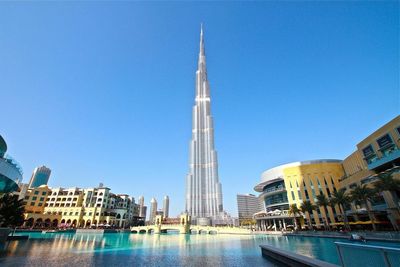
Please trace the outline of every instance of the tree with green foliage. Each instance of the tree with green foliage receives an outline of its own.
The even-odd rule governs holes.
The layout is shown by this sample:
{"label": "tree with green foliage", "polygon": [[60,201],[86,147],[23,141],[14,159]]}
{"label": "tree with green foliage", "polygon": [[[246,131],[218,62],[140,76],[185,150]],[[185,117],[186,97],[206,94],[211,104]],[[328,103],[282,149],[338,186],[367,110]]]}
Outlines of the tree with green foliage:
{"label": "tree with green foliage", "polygon": [[373,183],[374,188],[377,193],[382,193],[383,197],[384,198],[388,208],[387,208],[390,220],[392,225],[395,230],[400,230],[400,227],[395,219],[400,217],[400,211],[396,191],[400,191],[400,180],[394,180],[392,172],[387,174],[382,174],[378,175],[378,180]]}
{"label": "tree with green foliage", "polygon": [[348,219],[346,214],[345,212],[345,208],[351,201],[350,195],[346,194],[346,189],[344,188],[340,189],[340,190],[333,192],[331,200],[332,204],[334,204],[338,205],[339,209],[340,212],[343,219],[344,227],[346,230],[350,230],[350,227],[348,223]]}
{"label": "tree with green foliage", "polygon": [[306,213],[307,212],[309,216],[308,225],[310,230],[313,229],[311,222],[311,217],[313,213],[313,210],[317,209],[315,208],[317,207],[308,200],[307,201],[303,201],[303,202],[300,207],[301,211],[304,213]]}
{"label": "tree with green foliage", "polygon": [[328,210],[327,208],[330,204],[329,200],[325,195],[321,193],[322,194],[320,194],[316,196],[317,202],[316,204],[320,207],[323,207],[325,216],[324,217],[324,224],[326,228],[326,229],[330,230],[330,225],[328,219]]}
{"label": "tree with green foliage", "polygon": [[368,214],[370,220],[374,231],[376,231],[376,226],[374,221],[374,217],[371,211],[369,204],[373,199],[375,195],[375,191],[364,184],[363,186],[358,185],[352,189],[351,193],[351,197],[353,201],[354,201],[358,204],[364,204]]}
{"label": "tree with green foliage", "polygon": [[289,208],[289,214],[293,216],[294,224],[296,230],[298,230],[299,227],[298,226],[297,220],[296,216],[300,214],[301,210],[298,208],[296,204],[291,204]]}
{"label": "tree with green foliage", "polygon": [[0,197],[0,227],[15,227],[20,226],[23,224],[24,220],[24,207],[23,200],[18,200],[18,196],[10,194],[11,193],[6,193]]}

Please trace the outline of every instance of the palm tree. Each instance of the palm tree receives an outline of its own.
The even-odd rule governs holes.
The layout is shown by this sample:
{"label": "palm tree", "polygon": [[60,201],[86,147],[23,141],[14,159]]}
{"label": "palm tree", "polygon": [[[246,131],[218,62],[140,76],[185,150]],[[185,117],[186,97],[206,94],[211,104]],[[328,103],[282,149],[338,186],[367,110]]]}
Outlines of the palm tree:
{"label": "palm tree", "polygon": [[324,222],[324,223],[328,230],[330,230],[330,226],[328,222],[328,211],[327,206],[331,205],[330,204],[329,199],[327,199],[325,195],[321,194],[320,194],[316,196],[317,200],[317,202],[316,204],[321,207],[323,207],[325,215]]}
{"label": "palm tree", "polygon": [[400,230],[398,223],[396,222],[396,218],[400,218],[400,212],[397,198],[396,191],[400,191],[400,181],[394,179],[392,173],[387,174],[382,174],[378,175],[378,180],[372,184],[377,192],[382,194],[388,207],[389,215],[393,214],[395,216],[389,216],[390,222],[391,220],[392,225],[395,230]]}
{"label": "palm tree", "polygon": [[364,184],[363,186],[358,185],[352,189],[351,193],[351,197],[354,201],[365,205],[369,218],[372,224],[373,230],[376,231],[376,226],[374,221],[374,217],[372,214],[369,204],[372,200],[375,194],[374,190],[368,187]]}
{"label": "palm tree", "polygon": [[316,208],[316,206],[312,204],[308,199],[307,201],[303,201],[303,202],[300,207],[301,211],[305,214],[307,212],[309,216],[308,225],[310,230],[313,229],[311,222],[311,218],[313,210],[317,209]]}
{"label": "palm tree", "polygon": [[344,207],[350,203],[351,201],[350,195],[346,194],[346,190],[347,189],[343,188],[334,192],[333,192],[331,201],[337,205],[338,205],[339,209],[340,212],[342,216],[345,229],[350,230],[347,217],[345,212]]}
{"label": "palm tree", "polygon": [[298,208],[296,204],[291,204],[289,208],[289,214],[292,215],[293,215],[294,225],[295,223],[295,229],[298,230],[298,225],[296,216],[300,213],[300,209]]}
{"label": "palm tree", "polygon": [[7,193],[7,194],[2,195],[0,199],[0,227],[14,227],[22,225],[24,221],[24,207],[23,200],[18,200],[18,196]]}

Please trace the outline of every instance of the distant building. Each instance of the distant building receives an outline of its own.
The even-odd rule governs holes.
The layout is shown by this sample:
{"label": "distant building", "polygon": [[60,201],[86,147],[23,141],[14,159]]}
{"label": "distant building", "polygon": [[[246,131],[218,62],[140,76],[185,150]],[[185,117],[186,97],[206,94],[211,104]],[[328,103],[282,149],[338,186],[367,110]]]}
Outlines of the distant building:
{"label": "distant building", "polygon": [[135,202],[133,198],[125,194],[115,194],[111,192],[109,188],[102,186],[92,188],[82,189],[74,187],[72,188],[49,188],[46,184],[35,188],[29,188],[26,193],[24,198],[25,210],[25,226],[42,226],[47,227],[51,226],[55,227],[59,226],[72,227],[83,227],[87,228],[101,226],[112,226],[124,228],[134,224],[138,216],[139,207]]}
{"label": "distant building", "polygon": [[163,202],[163,212],[164,218],[168,218],[169,216],[169,197],[167,196],[165,196]]}
{"label": "distant building", "polygon": [[149,222],[152,224],[153,223],[155,218],[157,214],[157,202],[155,198],[152,198],[151,201],[150,211]]}
{"label": "distant building", "polygon": [[41,166],[34,169],[34,171],[30,179],[29,186],[29,188],[33,188],[38,187],[42,185],[47,185],[48,183],[51,172],[51,170],[45,166]]}
{"label": "distant building", "polygon": [[260,204],[259,198],[252,194],[237,194],[237,204],[239,221],[240,221],[248,219],[252,219],[254,214],[262,210],[262,208]]}
{"label": "distant building", "polygon": [[144,205],[144,197],[142,196],[140,196],[138,200],[139,210],[139,217],[143,218],[144,222],[146,220],[147,206]]}
{"label": "distant building", "polygon": [[18,195],[18,199],[24,199],[27,192],[29,188],[28,184],[20,182],[19,181],[18,186],[19,187],[18,191],[13,193],[14,195]]}
{"label": "distant building", "polygon": [[5,154],[7,150],[7,145],[5,141],[0,134],[0,194],[5,193],[16,191],[18,190],[18,183],[22,181],[22,173],[23,175],[22,169],[16,161],[9,156]]}

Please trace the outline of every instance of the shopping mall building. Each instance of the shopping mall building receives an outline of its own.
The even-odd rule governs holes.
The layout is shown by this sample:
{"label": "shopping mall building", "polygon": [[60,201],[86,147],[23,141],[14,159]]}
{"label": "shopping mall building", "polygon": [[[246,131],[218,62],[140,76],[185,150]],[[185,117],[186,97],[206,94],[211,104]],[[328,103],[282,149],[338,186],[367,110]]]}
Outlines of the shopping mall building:
{"label": "shopping mall building", "polygon": [[[256,228],[262,231],[288,229],[295,225],[293,214],[289,214],[289,206],[295,203],[299,209],[302,201],[309,201],[316,206],[316,195],[323,194],[329,199],[334,191],[344,188],[348,194],[355,186],[365,184],[372,188],[373,182],[377,180],[380,174],[392,174],[395,179],[400,179],[400,116],[398,116],[381,127],[357,144],[357,150],[343,160],[327,159],[295,162],[278,166],[267,170],[262,173],[260,182],[254,187],[264,204],[264,210],[255,214]],[[389,192],[384,192],[377,195],[369,204],[373,214],[374,222],[380,229],[389,229],[397,222],[400,226],[400,215],[398,211],[400,195],[400,191],[394,191],[392,197],[388,197]],[[320,228],[324,227],[323,218],[327,218],[328,223],[334,227],[340,227],[343,223],[343,219],[337,206],[333,208],[328,206],[326,215],[323,208],[319,207],[310,215],[301,213],[297,215],[297,220],[304,228],[310,220],[313,227]],[[356,228],[360,226],[368,229],[371,225],[366,207],[354,202],[345,207],[345,212],[351,227]]]}

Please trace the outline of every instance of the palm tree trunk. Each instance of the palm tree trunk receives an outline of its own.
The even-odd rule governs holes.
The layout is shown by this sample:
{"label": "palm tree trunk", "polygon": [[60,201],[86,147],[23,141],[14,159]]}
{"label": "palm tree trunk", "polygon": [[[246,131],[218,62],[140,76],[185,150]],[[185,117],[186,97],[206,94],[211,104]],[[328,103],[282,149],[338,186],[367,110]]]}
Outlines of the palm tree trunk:
{"label": "palm tree trunk", "polygon": [[311,221],[311,217],[312,211],[311,213],[309,212],[308,211],[309,219],[308,220],[309,230],[313,230],[312,224]]}
{"label": "palm tree trunk", "polygon": [[293,217],[294,222],[295,230],[298,230],[297,219],[296,218],[296,214],[294,214]]}
{"label": "palm tree trunk", "polygon": [[330,224],[328,222],[328,214],[327,207],[325,206],[323,206],[325,214],[324,218],[325,216],[325,223],[327,230],[331,231],[330,230]]}
{"label": "palm tree trunk", "polygon": [[400,212],[398,204],[397,206],[397,201],[393,191],[386,191],[382,194],[383,196],[387,206],[387,209],[388,217],[395,231],[399,231],[400,229],[400,227],[398,223],[397,222],[400,218]]}
{"label": "palm tree trunk", "polygon": [[373,231],[376,231],[377,230],[376,227],[374,220],[374,216],[373,216],[370,208],[368,202],[365,202],[366,207],[368,215],[370,219],[373,229]]}
{"label": "palm tree trunk", "polygon": [[347,230],[351,230],[349,225],[348,223],[348,219],[343,206],[340,203],[338,206],[343,218],[344,228]]}

